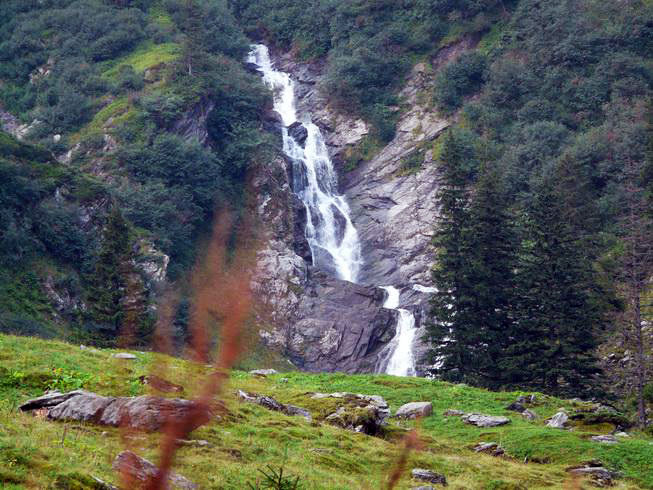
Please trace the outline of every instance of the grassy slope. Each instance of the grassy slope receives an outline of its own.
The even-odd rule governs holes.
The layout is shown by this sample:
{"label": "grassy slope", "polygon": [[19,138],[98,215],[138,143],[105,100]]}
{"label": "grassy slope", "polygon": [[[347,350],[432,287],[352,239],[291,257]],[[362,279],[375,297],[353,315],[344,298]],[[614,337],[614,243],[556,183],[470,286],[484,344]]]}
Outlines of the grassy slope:
{"label": "grassy slope", "polygon": [[[453,489],[572,488],[564,467],[596,457],[630,477],[621,480],[616,488],[653,488],[653,442],[643,437],[633,437],[615,446],[604,446],[587,440],[593,429],[578,429],[572,432],[544,428],[542,420],[563,406],[571,409],[571,402],[545,397],[535,409],[541,418],[533,424],[504,408],[518,393],[495,393],[469,387],[425,380],[361,375],[288,373],[261,380],[235,370],[224,398],[231,414],[196,431],[192,437],[210,441],[214,448],[184,448],[179,451],[176,470],[207,488],[243,489],[266,464],[279,465],[285,460],[286,471],[301,476],[306,488],[327,489],[380,488],[398,455],[400,429],[393,428],[385,440],[285,416],[236,401],[233,392],[238,388],[262,393],[315,410],[305,393],[343,391],[383,395],[395,411],[403,403],[419,400],[433,401],[435,413],[420,426],[424,449],[411,455],[408,467],[426,467],[444,473]],[[41,394],[46,386],[70,389],[81,387],[104,394],[134,395],[146,392],[137,377],[151,370],[185,386],[188,396],[198,389],[200,376],[208,368],[150,353],[137,353],[138,361],[122,361],[110,358],[111,351],[80,350],[79,346],[30,338],[0,336],[0,488],[47,488],[62,474],[79,473],[117,482],[110,462],[124,446],[119,430],[74,423],[54,423],[16,412],[16,405],[28,397]],[[503,428],[479,429],[464,425],[458,418],[445,418],[440,414],[449,408],[510,416],[514,423]],[[129,440],[130,447],[155,462],[157,455],[157,435],[138,435]],[[473,453],[468,447],[482,440],[501,442],[509,457],[501,459]],[[414,483],[405,475],[398,488],[410,488]],[[525,458],[547,463],[523,463]]]}

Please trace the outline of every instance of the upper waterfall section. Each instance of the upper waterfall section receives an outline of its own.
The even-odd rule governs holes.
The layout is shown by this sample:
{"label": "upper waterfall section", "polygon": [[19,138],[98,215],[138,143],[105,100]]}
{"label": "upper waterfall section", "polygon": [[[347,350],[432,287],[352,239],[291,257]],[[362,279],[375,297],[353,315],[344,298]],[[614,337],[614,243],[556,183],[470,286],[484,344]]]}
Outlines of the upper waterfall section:
{"label": "upper waterfall section", "polygon": [[306,207],[307,221],[305,232],[311,251],[313,263],[316,267],[331,273],[343,280],[356,282],[362,265],[360,244],[357,232],[351,220],[349,207],[343,196],[337,192],[337,177],[320,129],[310,121],[310,115],[304,115],[300,121],[296,109],[294,85],[290,75],[275,69],[266,46],[260,44],[253,45],[247,61],[255,64],[262,75],[264,83],[273,91],[274,109],[281,117],[284,126],[282,130],[283,140],[283,151],[293,164],[293,189]]}

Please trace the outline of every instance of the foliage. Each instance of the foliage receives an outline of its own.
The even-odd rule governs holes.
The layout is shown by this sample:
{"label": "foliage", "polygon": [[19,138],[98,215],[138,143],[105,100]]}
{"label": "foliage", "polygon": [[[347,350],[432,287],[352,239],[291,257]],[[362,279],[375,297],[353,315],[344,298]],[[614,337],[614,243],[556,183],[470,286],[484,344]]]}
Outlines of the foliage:
{"label": "foliage", "polygon": [[[307,3],[298,3],[285,0],[264,0],[253,2],[242,0],[230,0],[237,17],[245,24],[245,29],[253,38],[263,38],[285,50],[293,49],[303,58],[327,58],[325,88],[342,109],[358,113],[367,119],[377,131],[380,139],[386,142],[393,139],[395,120],[391,115],[389,107],[397,103],[394,96],[415,58],[435,51],[446,34],[463,24],[469,25],[470,32],[484,31],[487,25],[482,19],[495,14],[502,3],[494,0],[454,2],[447,0],[426,1],[422,0],[410,0],[399,2],[358,0],[347,2],[335,2],[331,0],[312,0]],[[466,94],[476,89],[478,74],[470,72],[466,75],[469,87],[462,89]]]}
{"label": "foliage", "polygon": [[284,468],[280,467],[278,470],[268,464],[267,471],[262,469],[260,471],[264,478],[263,482],[259,483],[257,481],[256,485],[249,483],[249,487],[253,490],[263,489],[286,490],[296,490],[300,488],[299,483],[300,478],[298,477],[284,476]]}
{"label": "foliage", "polygon": [[452,112],[461,106],[465,96],[471,95],[478,91],[483,85],[486,76],[487,62],[484,56],[476,52],[463,54],[439,72],[435,83],[434,92],[434,99],[444,112],[448,113]]}

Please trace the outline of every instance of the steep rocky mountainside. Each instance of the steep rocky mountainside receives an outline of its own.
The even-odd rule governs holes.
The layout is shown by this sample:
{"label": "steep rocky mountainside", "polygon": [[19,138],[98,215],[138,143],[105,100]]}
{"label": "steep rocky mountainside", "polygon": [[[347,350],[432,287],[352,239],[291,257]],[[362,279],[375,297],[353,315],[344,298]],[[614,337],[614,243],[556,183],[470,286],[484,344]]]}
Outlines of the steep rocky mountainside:
{"label": "steep rocky mountainside", "polygon": [[[433,154],[438,137],[451,123],[424,99],[423,95],[431,89],[439,68],[475,46],[474,37],[469,37],[445,47],[435,55],[429,64],[421,63],[414,67],[400,93],[403,108],[398,120],[396,136],[372,158],[347,171],[345,162],[347,155],[369,135],[369,129],[364,121],[335,110],[321,90],[323,79],[323,62],[301,63],[288,53],[278,53],[275,60],[277,66],[293,76],[299,111],[322,129],[331,155],[340,173],[340,189],[349,202],[362,245],[363,266],[357,286],[313,269],[301,229],[305,226],[305,211],[292,192],[292,167],[281,160],[259,169],[256,183],[259,220],[267,225],[266,240],[260,253],[255,287],[264,304],[260,309],[263,326],[261,334],[265,342],[283,350],[295,364],[304,369],[322,371],[373,372],[379,368],[383,348],[395,335],[397,312],[381,308],[385,294],[378,286],[397,284],[402,292],[402,305],[416,313],[418,334],[414,348],[418,360],[428,347],[421,339],[428,314],[428,294],[412,289],[413,285],[429,285],[433,254],[431,248],[431,234],[437,215],[435,196],[438,180]],[[280,131],[270,114],[272,132],[280,139]],[[418,165],[407,170],[405,161],[417,158]]]}

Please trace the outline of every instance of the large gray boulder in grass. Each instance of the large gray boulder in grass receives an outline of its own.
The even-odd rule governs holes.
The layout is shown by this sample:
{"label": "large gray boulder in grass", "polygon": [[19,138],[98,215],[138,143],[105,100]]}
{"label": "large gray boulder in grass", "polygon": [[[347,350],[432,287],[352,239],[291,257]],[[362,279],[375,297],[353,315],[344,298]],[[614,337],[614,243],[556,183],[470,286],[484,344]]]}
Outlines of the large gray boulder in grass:
{"label": "large gray boulder in grass", "polygon": [[290,404],[286,405],[279,402],[273,398],[268,396],[249,393],[239,390],[237,394],[241,400],[250,403],[254,403],[270,410],[281,412],[290,416],[303,416],[308,422],[312,422],[312,416],[308,410]]}
{"label": "large gray boulder in grass", "polygon": [[462,416],[462,419],[465,423],[479,427],[487,428],[505,425],[511,422],[509,418],[501,416],[493,416],[473,413]]}
{"label": "large gray boulder in grass", "polygon": [[[138,456],[130,451],[123,451],[117,455],[113,463],[113,469],[124,475],[130,480],[130,484],[129,488],[145,488],[154,478],[158,472],[157,466],[145,459]],[[174,487],[183,490],[196,490],[200,487],[183,476],[171,472],[168,476],[168,483]]]}
{"label": "large gray boulder in grass", "polygon": [[330,393],[332,394],[316,393],[310,397],[315,400],[326,399],[335,399],[339,401],[336,411],[326,416],[324,420],[328,423],[345,429],[369,435],[376,435],[381,432],[382,428],[385,424],[387,418],[390,414],[390,410],[386,401],[380,395],[365,395],[342,392]]}
{"label": "large gray boulder in grass", "polygon": [[415,468],[411,471],[411,475],[413,479],[441,485],[446,486],[448,485],[447,481],[445,476],[437,473],[433,471],[426,469]]}
{"label": "large gray boulder in grass", "polygon": [[129,397],[107,397],[81,390],[65,393],[52,393],[29,401],[20,406],[21,411],[29,411],[37,409],[44,409],[46,417],[51,420],[71,420],[87,422],[116,427],[120,426],[152,432],[161,430],[169,422],[192,420],[190,426],[194,429],[208,422],[211,417],[210,411],[192,401],[180,399],[168,399],[151,396]]}
{"label": "large gray boulder in grass", "polygon": [[395,417],[400,418],[407,418],[411,419],[425,417],[430,416],[433,412],[433,407],[431,402],[412,402],[403,405],[396,411]]}
{"label": "large gray boulder in grass", "polygon": [[553,416],[547,423],[546,425],[549,427],[564,429],[569,419],[568,415],[564,412],[560,411]]}

